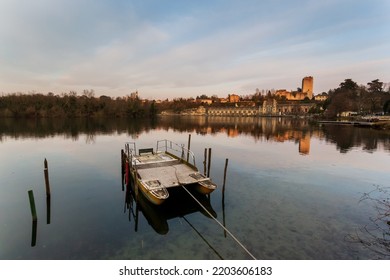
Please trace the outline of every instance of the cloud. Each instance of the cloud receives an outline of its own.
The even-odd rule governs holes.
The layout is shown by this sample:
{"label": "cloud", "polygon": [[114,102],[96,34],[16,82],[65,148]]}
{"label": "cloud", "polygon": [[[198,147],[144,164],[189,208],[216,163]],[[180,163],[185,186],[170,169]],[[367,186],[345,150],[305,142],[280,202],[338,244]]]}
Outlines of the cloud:
{"label": "cloud", "polygon": [[360,77],[367,76],[365,69],[352,68],[366,66],[379,77],[389,76],[389,71],[379,62],[388,60],[389,39],[385,34],[390,22],[383,8],[386,2],[363,3],[352,1],[195,1],[196,3],[141,1],[71,1],[22,1],[3,0],[0,5],[0,81],[3,87],[0,91],[38,90],[47,91],[64,91],[94,88],[98,94],[124,95],[138,88],[142,96],[153,98],[181,96],[192,96],[199,92],[208,94],[237,92],[244,94],[257,88],[280,88],[295,89],[304,75],[315,75],[316,84],[321,91],[337,86],[345,77],[336,77],[331,81],[332,72],[342,74],[354,73]]}

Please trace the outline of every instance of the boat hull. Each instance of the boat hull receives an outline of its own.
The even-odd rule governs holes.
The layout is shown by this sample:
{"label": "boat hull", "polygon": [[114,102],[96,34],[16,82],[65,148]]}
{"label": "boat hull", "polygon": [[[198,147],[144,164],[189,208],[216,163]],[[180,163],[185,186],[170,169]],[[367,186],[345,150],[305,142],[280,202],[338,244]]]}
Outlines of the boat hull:
{"label": "boat hull", "polygon": [[196,184],[195,189],[198,192],[202,194],[209,194],[214,191],[217,187],[215,184],[208,180],[209,181],[200,182]]}
{"label": "boat hull", "polygon": [[156,195],[156,191],[146,188],[143,182],[139,180],[137,180],[137,184],[136,185],[139,189],[150,202],[156,205],[160,205],[169,197],[169,193],[168,192],[165,188],[161,188],[159,191],[160,193],[160,191],[164,194],[162,195]]}

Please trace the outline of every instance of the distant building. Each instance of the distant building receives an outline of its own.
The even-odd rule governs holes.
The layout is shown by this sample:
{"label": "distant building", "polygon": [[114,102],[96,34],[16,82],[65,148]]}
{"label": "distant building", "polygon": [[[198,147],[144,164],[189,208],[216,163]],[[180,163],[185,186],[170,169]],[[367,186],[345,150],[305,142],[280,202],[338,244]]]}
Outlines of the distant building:
{"label": "distant building", "polygon": [[311,76],[307,76],[309,77],[304,77],[302,80],[302,90],[300,91],[294,91],[290,92],[285,89],[282,89],[278,90],[274,93],[278,96],[283,97],[287,100],[297,100],[295,101],[303,100],[307,98],[311,100],[313,97],[313,77]]}
{"label": "distant building", "polygon": [[196,101],[198,103],[204,104],[208,104],[209,105],[213,103],[213,100],[209,98],[197,98]]}
{"label": "distant building", "polygon": [[219,98],[219,102],[221,103],[225,103],[229,102],[229,99],[227,98]]}
{"label": "distant building", "polygon": [[284,103],[278,103],[275,98],[268,100],[264,100],[262,106],[255,107],[251,106],[240,107],[242,106],[234,107],[211,107],[207,109],[207,115],[212,116],[276,116],[299,115],[307,115],[311,108],[315,107],[315,103],[306,103],[300,102],[288,101]]}
{"label": "distant building", "polygon": [[234,94],[229,94],[228,97],[228,102],[233,103],[239,102],[240,101],[240,97],[238,95]]}
{"label": "distant building", "polygon": [[314,96],[315,101],[319,101],[323,102],[323,101],[327,100],[328,96],[328,94],[324,92],[324,93],[317,95]]}
{"label": "distant building", "polygon": [[266,100],[263,101],[263,104],[261,108],[261,113],[264,115],[273,115],[277,114],[277,102],[274,98],[271,102]]}

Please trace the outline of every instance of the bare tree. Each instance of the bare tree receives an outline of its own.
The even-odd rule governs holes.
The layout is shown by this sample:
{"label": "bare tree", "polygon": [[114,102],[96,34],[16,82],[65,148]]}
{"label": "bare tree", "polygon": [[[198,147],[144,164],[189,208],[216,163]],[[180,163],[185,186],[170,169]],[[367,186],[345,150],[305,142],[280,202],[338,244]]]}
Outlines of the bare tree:
{"label": "bare tree", "polygon": [[378,255],[378,257],[390,257],[390,188],[386,188],[376,185],[373,191],[363,194],[359,202],[367,201],[372,203],[377,215],[370,218],[370,223],[359,229],[353,234],[347,236],[346,240],[350,242],[361,244]]}

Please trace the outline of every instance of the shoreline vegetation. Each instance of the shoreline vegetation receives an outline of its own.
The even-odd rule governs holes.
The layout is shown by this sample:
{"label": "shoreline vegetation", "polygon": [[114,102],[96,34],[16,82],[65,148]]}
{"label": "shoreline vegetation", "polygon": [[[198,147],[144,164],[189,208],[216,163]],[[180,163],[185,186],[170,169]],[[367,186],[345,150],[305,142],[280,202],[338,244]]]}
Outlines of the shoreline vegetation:
{"label": "shoreline vegetation", "polygon": [[[38,93],[13,93],[0,95],[0,118],[94,118],[98,117],[111,118],[138,118],[153,117],[159,115],[207,115],[213,109],[218,108],[233,111],[238,108],[248,109],[252,108],[251,114],[256,116],[291,117],[307,117],[317,119],[335,120],[344,117],[354,120],[360,120],[364,117],[390,115],[390,84],[385,84],[377,79],[367,83],[367,86],[359,85],[350,79],[346,79],[336,88],[320,94],[327,99],[317,100],[315,98],[296,101],[287,100],[271,91],[265,94],[265,90],[260,91],[256,88],[256,93],[245,96],[240,96],[238,101],[221,103],[216,95],[210,97],[203,95],[192,98],[178,98],[171,100],[149,100],[139,98],[138,92],[127,96],[114,98],[104,95],[96,97],[93,89],[83,91],[81,95],[74,91],[57,95],[51,92],[46,94]],[[293,109],[287,113],[285,109],[274,110],[269,115],[256,109],[267,104],[283,104],[282,106],[296,106],[309,109]],[[234,116],[246,116],[239,112],[235,112]]]}
{"label": "shoreline vegetation", "polygon": [[152,116],[156,114],[155,101],[142,101],[138,98],[130,99],[131,98],[119,97],[114,99],[108,96],[95,97],[93,90],[84,90],[83,95],[78,96],[77,92],[72,91],[68,93],[64,93],[60,95],[55,95],[50,92],[46,95],[39,93],[25,94],[21,93],[17,93],[0,96],[0,117],[23,118],[61,118],[68,117],[72,118],[93,117],[128,117],[137,118],[141,117]]}

